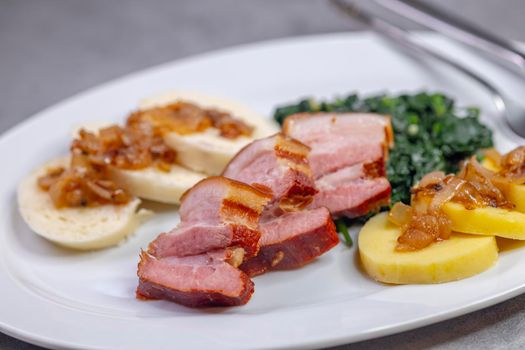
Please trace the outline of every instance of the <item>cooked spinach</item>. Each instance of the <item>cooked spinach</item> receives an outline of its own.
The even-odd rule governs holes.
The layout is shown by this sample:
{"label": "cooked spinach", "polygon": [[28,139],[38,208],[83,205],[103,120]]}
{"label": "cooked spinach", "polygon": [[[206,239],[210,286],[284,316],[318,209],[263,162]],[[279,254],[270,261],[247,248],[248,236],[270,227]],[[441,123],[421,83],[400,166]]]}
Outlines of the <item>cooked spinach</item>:
{"label": "cooked spinach", "polygon": [[392,203],[399,201],[410,203],[410,188],[426,173],[437,170],[452,172],[457,170],[459,161],[475,153],[480,149],[493,146],[492,133],[490,129],[479,121],[479,108],[458,108],[450,97],[440,93],[421,92],[416,94],[404,94],[396,96],[382,95],[362,98],[355,94],[329,101],[316,101],[312,99],[305,99],[295,104],[278,107],[274,114],[274,119],[281,124],[288,115],[303,112],[370,112],[391,115],[395,139],[395,144],[390,153],[387,165],[388,178],[392,186]]}
{"label": "cooked spinach", "polygon": [[336,226],[337,232],[341,233],[343,236],[345,244],[349,247],[353,246],[353,242],[349,232],[349,227],[350,225],[345,218],[339,218],[334,221]]}

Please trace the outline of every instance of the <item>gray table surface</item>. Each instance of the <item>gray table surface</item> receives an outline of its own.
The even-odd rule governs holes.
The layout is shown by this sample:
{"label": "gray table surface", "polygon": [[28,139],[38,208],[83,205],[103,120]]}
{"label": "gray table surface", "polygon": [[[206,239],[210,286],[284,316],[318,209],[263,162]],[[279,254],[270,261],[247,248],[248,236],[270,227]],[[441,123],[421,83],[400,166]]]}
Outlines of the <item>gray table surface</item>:
{"label": "gray table surface", "polygon": [[[258,0],[252,1],[230,0],[155,0],[151,1],[63,0],[0,0],[0,132],[4,131],[38,111],[78,92],[133,71],[194,54],[238,44],[282,37],[363,29],[358,25],[341,18],[325,0]],[[521,330],[525,329],[525,294],[492,307],[454,319],[408,332],[354,344],[337,347],[336,349],[378,349],[389,348],[410,349],[429,348],[452,349],[458,348],[489,349],[525,348],[525,335]],[[525,12],[525,2],[521,0],[433,0],[444,7],[464,15],[506,37],[525,41],[525,27],[522,19]],[[0,333],[0,349],[41,349]],[[418,28],[401,20],[406,29]]]}

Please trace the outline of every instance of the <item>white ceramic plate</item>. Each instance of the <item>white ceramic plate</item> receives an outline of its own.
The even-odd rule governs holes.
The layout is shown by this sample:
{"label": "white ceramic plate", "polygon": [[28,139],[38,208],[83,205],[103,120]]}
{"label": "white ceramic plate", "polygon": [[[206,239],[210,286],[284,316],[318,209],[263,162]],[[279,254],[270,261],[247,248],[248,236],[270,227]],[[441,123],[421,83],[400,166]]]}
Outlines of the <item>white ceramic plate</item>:
{"label": "white ceramic plate", "polygon": [[[370,280],[358,268],[355,249],[340,245],[310,265],[296,271],[271,273],[255,278],[256,292],[247,306],[233,308],[194,310],[163,301],[144,302],[134,299],[138,251],[160,232],[171,228],[179,219],[170,207],[158,207],[159,214],[119,247],[90,253],[75,253],[55,247],[31,232],[17,213],[15,194],[17,182],[34,167],[48,159],[67,152],[71,127],[90,120],[122,120],[141,98],[172,89],[191,89],[236,99],[268,115],[277,104],[296,100],[303,96],[326,97],[356,91],[364,93],[414,91],[421,89],[441,90],[457,98],[460,104],[476,104],[483,108],[485,121],[494,126],[493,111],[483,91],[447,70],[406,57],[370,34],[337,34],[276,41],[220,51],[168,64],[131,75],[76,96],[42,112],[3,135],[0,140],[0,162],[2,169],[0,196],[0,331],[30,342],[48,347],[103,349],[146,349],[200,348],[204,349],[311,348],[341,344],[389,334],[429,324],[485,307],[523,292],[525,287],[525,250],[503,251],[498,264],[486,272],[469,279],[440,285],[385,286]],[[422,40],[459,57],[494,80],[516,97],[524,92],[510,75],[489,66],[471,54],[438,37],[422,36]],[[509,150],[516,142],[503,126],[496,129],[496,141],[501,150]]]}

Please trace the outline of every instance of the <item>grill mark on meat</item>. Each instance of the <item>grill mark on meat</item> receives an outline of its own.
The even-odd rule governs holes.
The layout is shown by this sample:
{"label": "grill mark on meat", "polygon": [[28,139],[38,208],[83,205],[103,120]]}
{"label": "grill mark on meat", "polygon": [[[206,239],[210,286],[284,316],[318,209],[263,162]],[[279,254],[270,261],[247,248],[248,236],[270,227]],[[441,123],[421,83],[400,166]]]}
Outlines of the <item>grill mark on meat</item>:
{"label": "grill mark on meat", "polygon": [[285,136],[282,134],[277,134],[274,149],[276,156],[281,160],[285,161],[291,168],[309,175],[311,174],[311,170],[309,166],[307,157],[309,153],[310,149],[309,147],[292,138]]}
{"label": "grill mark on meat", "polygon": [[297,140],[282,133],[278,133],[276,136],[276,145],[278,148],[285,149],[292,153],[305,156],[306,158],[310,151],[310,147],[303,143]]}
{"label": "grill mark on meat", "polygon": [[[317,191],[313,185],[311,177],[311,171],[307,158],[310,148],[296,140],[279,134],[274,148],[278,158],[285,159],[293,164],[288,163],[295,173],[293,183],[287,192],[279,200],[279,206],[282,210],[287,211],[301,210],[311,203]],[[306,184],[312,183],[311,186]]]}
{"label": "grill mark on meat", "polygon": [[297,196],[283,198],[279,202],[279,208],[286,212],[301,210],[307,207],[312,203],[313,199],[314,198],[310,195],[303,196],[295,195]]}
{"label": "grill mark on meat", "polygon": [[382,177],[386,176],[386,171],[385,162],[383,158],[381,158],[377,160],[372,162],[364,163],[363,166],[364,174],[366,178],[373,178]]}
{"label": "grill mark on meat", "polygon": [[244,259],[250,258],[257,255],[259,251],[259,242],[261,235],[260,231],[254,229],[250,229],[244,226],[240,225],[231,225],[233,232],[233,236],[231,244],[232,247],[238,246],[243,248],[245,252]]}
{"label": "grill mark on meat", "polygon": [[278,157],[292,161],[293,163],[300,164],[305,164],[307,163],[306,156],[299,154],[291,152],[288,150],[282,148],[281,149],[279,145],[276,145],[275,148],[276,153]]}
{"label": "grill mark on meat", "polygon": [[257,226],[260,213],[259,211],[255,210],[250,207],[236,201],[228,199],[224,199],[222,203],[220,211],[223,218],[226,222],[243,224],[247,226],[251,229],[255,229]]}
{"label": "grill mark on meat", "polygon": [[[266,191],[260,191],[252,186],[235,180],[227,179],[230,181],[230,185],[231,189],[229,195],[231,197],[235,197],[235,195],[245,196],[247,194],[251,194],[255,197],[247,201],[249,204],[253,199],[255,202],[255,207],[258,207],[261,202],[265,202],[272,198],[271,194]],[[220,177],[226,179],[228,178]]]}
{"label": "grill mark on meat", "polygon": [[308,185],[310,177],[303,173],[297,173],[293,184],[288,191],[285,196],[289,197],[298,196],[313,196],[319,191],[313,186]]}
{"label": "grill mark on meat", "polygon": [[308,206],[312,201],[314,195],[318,192],[316,188],[312,186],[308,185],[311,181],[311,177],[306,174],[302,172],[297,171],[293,183],[287,192],[279,201],[279,206],[282,210],[287,211],[292,211],[301,210]]}
{"label": "grill mark on meat", "polygon": [[264,185],[259,183],[252,183],[251,186],[262,192],[267,194],[272,197],[273,197],[273,193],[272,189],[267,186]]}
{"label": "grill mark on meat", "polygon": [[264,191],[260,191],[257,189],[245,183],[221,176],[211,176],[200,181],[191,188],[186,191],[181,197],[181,207],[189,195],[191,191],[195,190],[199,186],[203,185],[207,182],[214,181],[226,183],[231,189],[229,192],[229,196],[232,197],[238,196],[242,198],[244,197],[247,202],[254,202],[252,207],[257,207],[261,203],[265,203],[272,198],[271,194]]}

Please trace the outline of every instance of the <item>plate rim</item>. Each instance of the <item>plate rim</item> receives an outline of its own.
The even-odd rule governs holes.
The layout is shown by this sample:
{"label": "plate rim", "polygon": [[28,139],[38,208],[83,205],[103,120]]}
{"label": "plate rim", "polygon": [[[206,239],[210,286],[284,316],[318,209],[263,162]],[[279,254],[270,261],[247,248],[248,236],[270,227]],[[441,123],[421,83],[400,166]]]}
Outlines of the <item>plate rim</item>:
{"label": "plate rim", "polygon": [[[125,80],[130,79],[175,65],[181,65],[186,63],[236,51],[242,51],[263,46],[285,45],[298,42],[304,42],[326,38],[372,37],[374,35],[369,31],[358,31],[354,32],[333,32],[308,35],[290,36],[229,46],[184,57],[134,71],[103,82],[62,99],[32,114],[24,120],[14,125],[0,133],[0,149],[23,129],[29,127],[40,119],[45,118],[47,113],[59,106],[71,103],[95,91],[116,85]],[[356,335],[346,335],[302,343],[297,343],[293,346],[281,345],[276,348],[313,348],[321,346],[334,346],[353,343],[386,336],[426,326],[471,313],[497,304],[519,295],[525,292],[525,280],[522,285],[486,298],[474,301],[466,306],[456,308],[452,311],[443,311],[436,314],[424,316],[400,323],[393,326],[376,328]],[[81,349],[109,349],[103,346],[95,347],[87,347],[74,343],[32,332],[28,332],[20,328],[12,327],[0,319],[0,332],[12,337],[31,344],[48,348]],[[411,31],[415,34],[424,38],[444,37],[438,34],[422,31]],[[0,259],[0,265],[4,265],[3,259]]]}

